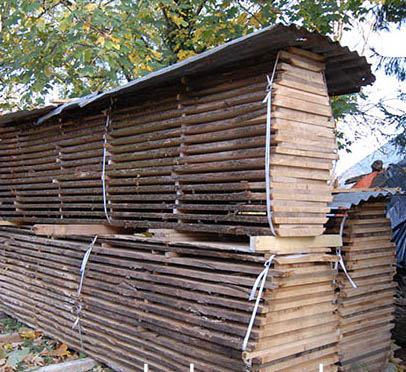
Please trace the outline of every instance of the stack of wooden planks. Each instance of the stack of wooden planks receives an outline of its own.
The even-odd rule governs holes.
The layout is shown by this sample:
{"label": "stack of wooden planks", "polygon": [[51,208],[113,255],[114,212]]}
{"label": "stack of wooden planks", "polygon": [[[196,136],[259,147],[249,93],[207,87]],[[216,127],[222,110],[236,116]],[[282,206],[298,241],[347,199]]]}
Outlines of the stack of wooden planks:
{"label": "stack of wooden planks", "polygon": [[[189,77],[168,86],[147,87],[142,95],[114,106],[99,115],[92,114],[49,121],[39,126],[18,125],[0,128],[0,217],[5,220],[44,223],[105,223],[102,176],[103,162],[103,147],[107,149],[105,177],[106,204],[108,215],[114,225],[138,228],[163,228],[192,231],[247,235],[270,235],[270,230],[266,214],[265,137],[267,105],[263,101],[266,94],[267,74],[271,74],[277,55],[273,53],[242,64],[226,66],[221,71],[212,71],[204,76]],[[270,182],[273,218],[277,234],[283,236],[310,236],[322,234],[332,189],[328,184],[332,162],[336,157],[335,135],[327,89],[323,76],[325,65],[323,57],[300,49],[292,48],[279,54],[273,89]]]}
{"label": "stack of wooden planks", "polygon": [[299,50],[294,50],[294,54],[283,51],[279,53],[281,61],[273,90],[273,127],[275,132],[274,139],[276,143],[272,150],[271,162],[272,190],[272,205],[274,221],[277,226],[276,230],[280,236],[313,236],[322,234],[324,230],[323,224],[327,222],[326,214],[329,210],[327,203],[332,201],[332,187],[326,182],[332,179],[331,171],[334,160],[338,158],[335,152],[337,148],[334,130],[335,126],[332,115],[327,89],[323,73],[325,68],[324,58],[318,55]]}
{"label": "stack of wooden planks", "polygon": [[36,126],[19,126],[4,128],[0,128],[0,204],[1,218],[5,220],[22,221],[60,223],[77,220],[82,223],[104,220],[101,176],[103,147],[103,129],[105,118],[103,114],[95,117],[85,118],[78,120],[66,120],[60,123],[51,123],[40,127]]}
{"label": "stack of wooden planks", "polygon": [[[113,235],[98,238],[90,255],[80,296],[77,295],[82,260],[92,238],[88,237],[55,238],[35,236],[28,227],[0,227],[0,310],[33,326],[77,349],[83,348],[89,355],[119,371],[142,371],[145,362],[154,371],[185,371],[193,362],[197,371],[207,372],[256,371],[317,371],[319,363],[323,363],[326,371],[336,371],[338,334],[336,330],[337,318],[335,313],[333,280],[336,276],[330,265],[336,256],[327,255],[327,241],[309,247],[304,255],[293,254],[304,249],[273,248],[274,253],[279,252],[270,270],[265,286],[264,301],[260,303],[247,349],[243,353],[242,346],[254,305],[248,298],[252,287],[265,262],[270,256],[269,252],[248,253],[240,251],[249,247],[248,243],[229,243],[229,250],[212,249],[209,243],[172,243],[154,238],[131,235]],[[71,327],[80,316],[81,335]]]}
{"label": "stack of wooden planks", "polygon": [[378,372],[382,371],[391,354],[391,330],[393,326],[394,298],[396,284],[393,280],[395,259],[395,244],[391,242],[392,236],[390,221],[386,219],[385,210],[385,202],[377,200],[362,203],[351,208],[348,212],[348,218],[345,223],[342,253],[348,273],[358,287],[353,287],[344,273],[340,272],[337,282],[339,287],[338,312],[340,319],[340,329],[342,336],[339,346],[341,371],[351,371],[357,368],[366,368],[372,372]]}
{"label": "stack of wooden planks", "polygon": [[280,240],[270,237],[264,237],[257,248],[269,250],[276,255],[274,268],[285,273],[282,277],[274,278],[273,283],[277,288],[266,293],[264,297],[267,305],[266,324],[262,327],[259,339],[254,351],[245,353],[245,357],[254,358],[252,371],[270,372],[313,371],[319,371],[319,365],[323,363],[324,371],[337,371],[338,354],[337,346],[339,339],[338,321],[335,289],[334,282],[337,273],[333,268],[331,264],[337,261],[337,257],[328,253],[332,250],[328,247],[341,244],[335,235],[329,236],[323,235],[316,239],[310,239],[303,241]]}

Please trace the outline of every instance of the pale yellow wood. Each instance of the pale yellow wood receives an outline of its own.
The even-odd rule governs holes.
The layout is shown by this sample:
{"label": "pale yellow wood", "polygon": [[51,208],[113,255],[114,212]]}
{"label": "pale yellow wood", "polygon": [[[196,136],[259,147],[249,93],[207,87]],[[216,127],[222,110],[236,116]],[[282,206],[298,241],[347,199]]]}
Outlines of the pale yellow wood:
{"label": "pale yellow wood", "polygon": [[278,181],[277,182],[278,178],[272,178],[270,186],[274,189],[279,189],[281,188],[285,190],[297,190],[306,191],[307,193],[314,194],[322,193],[323,194],[331,194],[332,187],[325,183],[320,184],[308,183],[305,182],[301,183],[293,183],[289,180],[286,182]]}
{"label": "pale yellow wood", "polygon": [[338,354],[333,354],[328,356],[320,358],[316,360],[309,361],[298,365],[295,365],[292,369],[291,367],[287,368],[279,369],[276,371],[281,372],[320,372],[319,365],[323,363],[323,372],[333,372],[337,371],[338,367],[333,365],[339,361]]}
{"label": "pale yellow wood", "polygon": [[297,254],[299,255],[279,256],[275,257],[275,261],[280,264],[290,264],[310,262],[338,262],[339,258],[338,257],[334,255],[314,254]]}
{"label": "pale yellow wood", "polygon": [[329,347],[330,348],[318,350],[313,352],[287,359],[272,365],[272,366],[261,369],[260,372],[273,372],[278,371],[284,368],[292,368],[298,364],[312,360],[315,360],[322,357],[330,355],[337,355],[337,350],[338,352],[337,346]]}
{"label": "pale yellow wood", "polygon": [[320,160],[302,157],[291,156],[287,155],[276,154],[271,157],[271,165],[281,165],[294,167],[305,168],[315,169],[330,170],[333,168],[333,161],[326,159],[320,161]]}
{"label": "pale yellow wood", "polygon": [[286,60],[288,61],[294,66],[300,67],[308,70],[313,71],[320,72],[325,70],[325,64],[321,62],[312,60],[306,57],[301,56],[284,51],[280,51],[280,56],[281,60]]}
{"label": "pale yellow wood", "polygon": [[[279,200],[274,200],[271,207],[272,211],[279,212],[307,213],[328,213],[330,210],[330,208],[326,206],[319,206],[320,203],[302,202],[295,201],[295,204],[290,203],[293,201]],[[309,204],[302,204],[307,203]]]}
{"label": "pale yellow wood", "polygon": [[325,149],[329,149],[330,153],[338,148],[337,144],[333,141],[328,141],[324,142],[319,138],[314,138],[309,137],[299,138],[293,135],[287,131],[279,131],[274,135],[273,134],[272,139],[276,142],[286,142],[294,144],[311,146],[312,147],[322,147]]}
{"label": "pale yellow wood", "polygon": [[353,326],[355,324],[361,324],[365,322],[369,321],[369,319],[381,319],[392,318],[394,310],[391,306],[390,308],[382,308],[384,309],[379,308],[375,310],[368,312],[368,318],[367,319],[364,313],[358,314],[348,318],[340,318],[340,323],[344,328],[348,326],[349,327]]}
{"label": "pale yellow wood", "polygon": [[298,353],[303,352],[310,349],[338,342],[339,334],[339,330],[329,333],[328,335],[316,336],[314,337],[296,341],[290,344],[283,345],[269,349],[261,351],[245,352],[243,354],[243,359],[251,359],[259,357],[266,357],[266,362],[279,359],[290,355]]}
{"label": "pale yellow wood", "polygon": [[318,313],[316,317],[312,314],[307,316],[303,316],[298,318],[289,320],[288,322],[284,321],[276,322],[271,323],[262,329],[259,334],[259,340],[280,334],[283,334],[287,332],[296,331],[301,329],[315,326],[319,326],[324,324],[333,322],[337,324],[339,319],[339,317],[331,311],[324,313]]}
{"label": "pale yellow wood", "polygon": [[304,101],[304,102],[308,102],[324,106],[330,107],[329,99],[326,97],[311,93],[302,91],[285,86],[280,85],[276,83],[273,86],[273,91],[277,96],[281,96],[290,97]]}
{"label": "pale yellow wood", "polygon": [[[290,274],[292,276],[289,278],[274,278],[273,283],[278,287],[287,287],[310,284],[325,282],[331,281],[336,279],[337,275],[333,270],[329,269],[324,272],[316,273],[311,273],[294,277],[295,269],[293,268]],[[279,270],[279,268],[276,269]]]}
{"label": "pale yellow wood", "polygon": [[287,49],[288,52],[294,54],[319,62],[325,62],[326,60],[327,59],[323,56],[307,50],[295,47],[291,47]]}
{"label": "pale yellow wood", "polygon": [[[330,290],[330,291],[326,292],[323,294],[319,293],[318,296],[312,296],[306,295],[297,297],[292,299],[274,300],[269,302],[268,308],[269,312],[274,311],[283,311],[300,306],[304,306],[317,304],[327,300],[333,301],[336,299],[336,295],[334,295],[334,292]],[[322,294],[323,298],[319,298]]]}
{"label": "pale yellow wood", "polygon": [[326,106],[303,101],[296,98],[292,98],[280,95],[276,95],[271,103],[276,106],[292,109],[299,111],[308,112],[306,113],[316,114],[327,117],[332,117],[332,111],[330,106]]}
{"label": "pale yellow wood", "polygon": [[277,80],[278,84],[284,86],[300,90],[301,91],[307,92],[319,95],[319,96],[323,97],[327,96],[327,90],[320,84],[312,84],[314,85],[307,84],[305,80],[297,78],[296,76],[288,73],[285,73]]}
{"label": "pale yellow wood", "polygon": [[301,285],[293,287],[283,288],[278,288],[278,290],[266,292],[266,299],[275,300],[291,298],[293,297],[307,295],[312,295],[320,293],[327,292],[333,290],[333,283],[314,283],[316,284],[305,285]]}
{"label": "pale yellow wood", "polygon": [[288,167],[284,166],[272,165],[270,169],[272,175],[272,172],[277,173],[282,176],[296,177],[297,178],[306,179],[325,180],[323,181],[333,180],[334,178],[328,170],[324,170],[306,169],[295,167]]}
{"label": "pale yellow wood", "polygon": [[[286,190],[285,192],[280,192],[279,190],[271,189],[271,193],[273,201],[274,200],[292,200],[311,201],[322,202],[320,201],[327,202],[332,202],[334,198],[330,195],[305,194],[300,194],[293,191]],[[327,221],[325,221],[321,223],[325,223]]]}
{"label": "pale yellow wood", "polygon": [[272,129],[287,130],[307,135],[313,135],[319,137],[326,138],[335,139],[335,134],[332,128],[305,123],[281,118],[274,118],[272,121]]}
{"label": "pale yellow wood", "polygon": [[306,80],[317,85],[322,86],[324,85],[324,82],[322,74],[323,73],[310,71],[305,69],[293,66],[287,63],[281,62],[282,63],[278,63],[277,70],[286,72],[303,80]]}
{"label": "pale yellow wood", "polygon": [[288,237],[262,236],[250,237],[250,245],[252,250],[258,252],[267,252],[282,253],[286,250],[305,248],[334,247],[338,247],[342,245],[342,241],[340,235],[332,235],[327,234],[323,235],[310,237]]}
{"label": "pale yellow wood", "polygon": [[0,220],[0,226],[15,226],[23,224],[19,222],[13,222],[4,220]]}
{"label": "pale yellow wood", "polygon": [[[302,329],[284,333],[279,335],[266,338],[259,341],[257,345],[256,350],[264,350],[278,346],[291,343],[299,339],[302,339],[314,336],[315,335],[328,334],[326,333],[334,332],[337,328],[337,321],[329,323],[308,328],[302,328]],[[272,325],[268,326],[272,328]]]}
{"label": "pale yellow wood", "polygon": [[302,122],[307,124],[314,125],[322,126],[330,128],[335,128],[335,124],[333,120],[331,120],[327,117],[298,111],[285,108],[277,108],[272,114],[273,117]]}
{"label": "pale yellow wood", "polygon": [[327,216],[326,218],[314,217],[309,216],[307,217],[273,217],[273,220],[275,224],[302,224],[300,223],[307,224],[315,224],[319,225],[320,224],[325,224],[328,220]]}

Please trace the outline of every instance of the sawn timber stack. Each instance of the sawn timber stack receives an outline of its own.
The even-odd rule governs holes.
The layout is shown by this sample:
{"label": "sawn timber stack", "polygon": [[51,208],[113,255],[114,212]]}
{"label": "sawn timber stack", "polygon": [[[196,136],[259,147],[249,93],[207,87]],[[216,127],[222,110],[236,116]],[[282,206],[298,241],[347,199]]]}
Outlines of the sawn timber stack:
{"label": "sawn timber stack", "polygon": [[103,195],[103,147],[107,150],[105,176],[106,208],[111,224],[135,228],[163,228],[192,231],[250,235],[267,235],[271,233],[266,214],[265,151],[265,135],[268,107],[263,101],[266,94],[267,78],[277,62],[277,70],[272,90],[271,181],[270,185],[272,221],[279,236],[311,236],[323,234],[328,202],[331,202],[330,171],[337,156],[334,129],[327,88],[323,75],[325,68],[325,57],[295,48],[275,54],[266,54],[254,63],[250,59],[243,67],[239,64],[202,76],[182,79],[175,84],[146,92],[137,102],[124,108],[112,106],[102,114],[85,115],[46,122],[40,126],[14,124],[0,129],[0,210],[2,219],[28,223],[106,223]]}
{"label": "sawn timber stack", "polygon": [[[342,253],[348,272],[358,288],[353,287],[344,273],[340,271],[337,281],[339,289],[338,304],[339,326],[342,337],[339,344],[340,371],[352,371],[358,368],[366,368],[372,372],[382,372],[392,353],[391,330],[394,326],[394,320],[396,284],[393,279],[395,273],[396,253],[395,243],[391,242],[392,234],[390,222],[385,215],[385,198],[378,198],[352,207],[348,211],[348,218],[345,222],[344,229]],[[335,232],[338,228],[338,223],[335,228],[329,232]]]}
{"label": "sawn timber stack", "polygon": [[212,250],[179,244],[168,245],[151,238],[121,235],[109,238],[98,238],[89,259],[81,296],[77,297],[82,259],[91,239],[82,237],[62,238],[38,237],[25,228],[1,227],[0,232],[0,298],[1,310],[65,342],[74,348],[81,349],[79,331],[71,329],[79,315],[84,350],[91,356],[120,371],[142,371],[144,363],[149,363],[152,371],[183,371],[191,363],[195,363],[195,370],[204,372],[289,371],[317,370],[319,362],[324,363],[326,371],[336,371],[338,333],[336,329],[337,321],[333,282],[336,274],[329,263],[337,257],[325,254],[328,248],[319,248],[319,252],[300,255],[277,255],[265,286],[264,301],[260,304],[247,350],[243,353],[242,346],[254,303],[248,301],[249,293],[269,254]]}

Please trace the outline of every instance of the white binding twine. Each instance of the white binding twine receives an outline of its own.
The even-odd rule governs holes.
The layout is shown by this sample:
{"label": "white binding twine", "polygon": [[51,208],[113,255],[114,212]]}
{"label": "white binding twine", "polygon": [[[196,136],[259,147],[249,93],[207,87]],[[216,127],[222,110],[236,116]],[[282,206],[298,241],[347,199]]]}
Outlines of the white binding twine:
{"label": "white binding twine", "polygon": [[[357,286],[349,274],[346,268],[344,260],[342,256],[341,247],[337,247],[336,250],[337,255],[339,258],[339,262],[335,262],[335,270],[339,269],[338,268],[339,263],[340,264],[346,276],[353,288],[357,288]],[[344,230],[344,226],[347,218],[347,214],[345,214],[341,222],[340,227],[340,237],[342,241]]]}
{"label": "white binding twine", "polygon": [[76,314],[76,319],[72,326],[72,329],[78,329],[80,340],[81,348],[84,349],[83,344],[82,332],[81,327],[80,320],[81,322],[80,315],[82,310],[81,297],[81,292],[85,275],[86,267],[89,258],[98,236],[96,235],[90,244],[86,252],[83,257],[81,267],[80,269],[81,275],[80,281],[77,292],[77,298],[75,302],[74,308],[75,316]]}
{"label": "white binding twine", "polygon": [[267,104],[266,136],[265,161],[265,169],[266,191],[266,205],[267,217],[268,221],[271,231],[274,236],[276,235],[272,220],[271,202],[270,183],[270,161],[271,139],[271,127],[272,105],[272,88],[280,53],[278,52],[273,69],[271,77],[267,76],[267,80],[268,82],[266,90],[267,94],[262,102]]}
{"label": "white binding twine", "polygon": [[103,198],[104,212],[107,220],[110,225],[111,221],[108,213],[107,206],[106,188],[105,175],[106,164],[107,148],[107,131],[109,127],[110,121],[110,111],[107,115],[104,134],[103,135],[104,144],[103,147],[103,153],[102,172],[101,177],[103,192]]}
{"label": "white binding twine", "polygon": [[[277,256],[273,254],[264,264],[264,269],[258,276],[253,286],[250,294],[249,301],[255,300],[255,295],[258,289],[258,293],[257,295],[255,304],[247,330],[246,335],[244,339],[242,347],[242,351],[245,351],[247,347],[248,341],[249,340],[256,316],[264,288],[270,267],[274,258]],[[258,288],[260,281],[261,283],[259,289]]]}

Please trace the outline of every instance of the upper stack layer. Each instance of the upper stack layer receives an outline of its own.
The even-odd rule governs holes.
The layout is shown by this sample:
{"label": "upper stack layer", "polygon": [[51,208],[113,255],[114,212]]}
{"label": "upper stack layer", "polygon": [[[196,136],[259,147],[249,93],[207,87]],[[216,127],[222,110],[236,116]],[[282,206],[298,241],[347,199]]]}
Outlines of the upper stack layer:
{"label": "upper stack layer", "polygon": [[[104,211],[104,201],[111,223],[139,228],[160,228],[233,234],[266,235],[271,233],[266,215],[265,140],[267,105],[262,101],[266,94],[266,75],[271,73],[276,60],[274,53],[244,64],[232,65],[206,76],[184,79],[173,85],[145,91],[138,101],[119,109],[112,108],[103,114],[47,122],[40,127],[20,126],[0,128],[0,215],[2,219],[44,223],[108,223]],[[310,236],[323,234],[327,204],[331,199],[331,189],[328,183],[336,148],[327,91],[323,76],[324,65],[320,56],[296,48],[287,52],[281,52],[273,90],[270,183],[273,220],[277,234],[284,236]],[[103,197],[103,146],[107,149],[105,176],[105,201]]]}
{"label": "upper stack layer", "polygon": [[272,148],[271,164],[273,221],[277,226],[277,231],[281,236],[310,235],[320,235],[324,231],[323,224],[327,222],[326,214],[329,210],[326,204],[332,200],[332,188],[327,182],[332,179],[331,171],[333,164],[333,160],[337,159],[335,135],[334,131],[335,127],[324,77],[324,59],[317,55],[295,49],[296,54],[281,52],[280,56],[281,62],[278,66],[277,81],[273,88],[273,127],[275,144]]}

